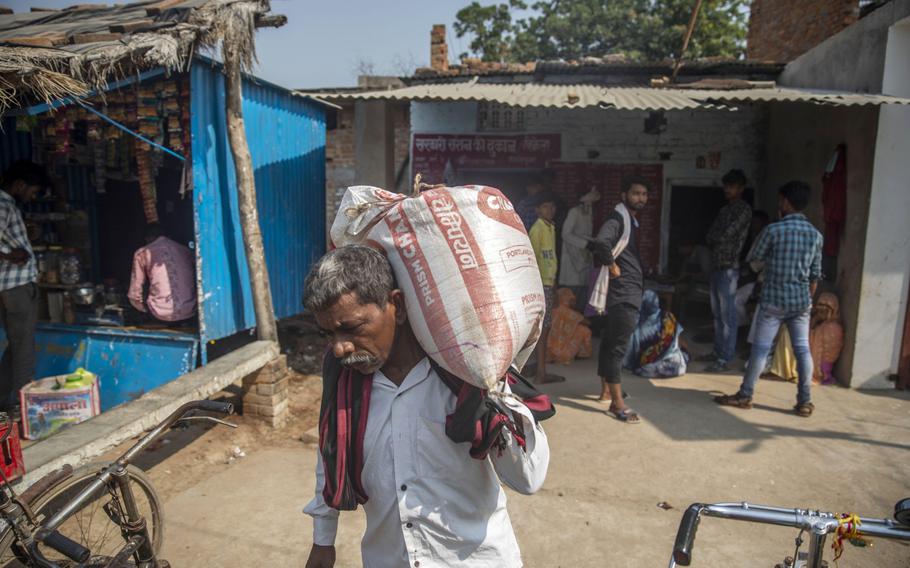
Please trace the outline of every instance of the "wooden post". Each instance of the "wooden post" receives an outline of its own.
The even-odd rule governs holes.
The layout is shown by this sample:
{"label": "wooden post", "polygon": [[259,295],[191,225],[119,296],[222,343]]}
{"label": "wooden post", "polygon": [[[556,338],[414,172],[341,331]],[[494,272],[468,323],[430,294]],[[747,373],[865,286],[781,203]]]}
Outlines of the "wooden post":
{"label": "wooden post", "polygon": [[695,28],[698,15],[702,2],[702,0],[696,0],[684,38],[681,50],[674,64],[672,72],[671,83],[675,83],[677,76],[682,64],[682,61]]}
{"label": "wooden post", "polygon": [[245,132],[242,110],[242,85],[241,58],[236,49],[229,41],[224,41],[222,45],[226,94],[226,112],[228,136],[234,162],[237,185],[241,228],[249,270],[254,307],[257,323],[257,333],[260,340],[278,341],[278,336],[260,226],[258,218],[253,167]]}

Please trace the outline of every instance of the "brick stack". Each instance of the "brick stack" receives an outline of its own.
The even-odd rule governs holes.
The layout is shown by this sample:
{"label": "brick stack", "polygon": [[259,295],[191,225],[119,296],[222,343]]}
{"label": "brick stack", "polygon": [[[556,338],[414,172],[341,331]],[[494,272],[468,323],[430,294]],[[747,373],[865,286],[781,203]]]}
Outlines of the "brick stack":
{"label": "brick stack", "polygon": [[286,355],[281,355],[260,369],[243,379],[243,415],[261,418],[275,428],[280,428],[286,423],[289,413],[288,386],[289,375]]}
{"label": "brick stack", "polygon": [[448,49],[446,41],[446,26],[443,24],[437,24],[433,26],[431,33],[431,49],[430,60],[431,68],[436,71],[445,72],[449,69]]}
{"label": "brick stack", "polygon": [[859,13],[859,0],[802,0],[796,3],[791,0],[754,0],[751,6],[746,55],[747,59],[767,61],[790,62],[858,20]]}

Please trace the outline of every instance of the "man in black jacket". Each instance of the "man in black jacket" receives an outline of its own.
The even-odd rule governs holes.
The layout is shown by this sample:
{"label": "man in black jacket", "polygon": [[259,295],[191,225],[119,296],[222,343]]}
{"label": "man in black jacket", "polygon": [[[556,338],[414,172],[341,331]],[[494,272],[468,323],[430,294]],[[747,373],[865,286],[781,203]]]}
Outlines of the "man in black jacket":
{"label": "man in black jacket", "polygon": [[[610,412],[620,421],[637,424],[641,420],[635,411],[625,406],[622,395],[621,372],[629,341],[638,323],[643,293],[643,271],[639,251],[639,226],[637,217],[647,204],[649,188],[647,180],[635,177],[624,180],[621,196],[622,203],[608,216],[591,247],[594,253],[596,264],[610,267],[610,280],[606,306],[606,323],[601,340],[598,359],[598,373],[602,381],[601,403],[610,401]],[[625,247],[614,256],[613,252],[622,240],[628,230],[628,241]],[[632,226],[625,227],[623,207]]]}

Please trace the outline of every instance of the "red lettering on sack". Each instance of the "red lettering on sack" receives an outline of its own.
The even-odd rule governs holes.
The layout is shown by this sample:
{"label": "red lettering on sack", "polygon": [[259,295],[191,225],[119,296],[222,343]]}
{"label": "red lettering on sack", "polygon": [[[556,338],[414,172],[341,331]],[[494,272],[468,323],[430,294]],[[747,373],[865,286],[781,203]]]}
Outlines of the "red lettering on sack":
{"label": "red lettering on sack", "polygon": [[401,206],[395,206],[384,219],[391,235],[393,243],[402,259],[416,293],[420,299],[420,309],[431,335],[448,367],[456,374],[465,372],[463,357],[450,321],[438,297],[439,291],[423,252],[415,235],[414,229],[404,213]]}
{"label": "red lettering on sack", "polygon": [[498,189],[490,187],[482,187],[479,191],[477,197],[477,204],[480,211],[485,215],[490,218],[513,228],[523,233],[526,232],[524,226],[513,205]]}
{"label": "red lettering on sack", "polygon": [[[473,232],[463,216],[449,189],[427,191],[421,195],[432,214],[438,228],[443,235],[459,267],[459,271],[472,302],[474,310],[487,339],[487,348],[492,349],[498,367],[505,369],[511,364],[512,344],[512,332],[504,309],[496,291],[495,283],[486,262],[477,262],[484,258]],[[452,227],[457,227],[457,231],[453,239]]]}

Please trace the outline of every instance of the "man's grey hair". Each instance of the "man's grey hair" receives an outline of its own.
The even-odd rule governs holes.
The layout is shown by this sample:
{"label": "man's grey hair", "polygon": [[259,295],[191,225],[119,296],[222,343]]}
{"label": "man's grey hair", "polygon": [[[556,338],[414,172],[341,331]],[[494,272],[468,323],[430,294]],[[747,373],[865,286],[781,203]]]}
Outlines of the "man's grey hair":
{"label": "man's grey hair", "polygon": [[395,289],[395,281],[389,262],[384,255],[371,247],[360,245],[348,245],[325,254],[313,267],[305,280],[304,302],[306,309],[311,312],[317,312],[329,308],[337,302],[340,297],[351,292],[356,292],[361,304],[376,304],[384,308],[388,301],[389,293]]}

